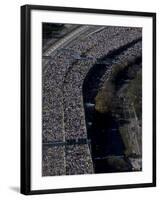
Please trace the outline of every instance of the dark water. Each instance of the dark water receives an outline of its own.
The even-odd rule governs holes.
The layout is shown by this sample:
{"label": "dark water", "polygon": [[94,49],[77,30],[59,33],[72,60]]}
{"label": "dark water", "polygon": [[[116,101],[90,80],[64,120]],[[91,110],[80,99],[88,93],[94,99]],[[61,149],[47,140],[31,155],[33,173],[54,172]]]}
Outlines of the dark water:
{"label": "dark water", "polygon": [[92,151],[94,155],[94,156],[99,157],[97,156],[116,155],[122,155],[124,150],[124,145],[118,130],[118,126],[114,118],[109,114],[103,114],[96,112],[94,114],[93,124],[90,130],[90,137],[93,142],[92,143],[93,146],[97,146],[98,148],[98,150]]}
{"label": "dark water", "polygon": [[[88,104],[92,104],[92,106],[85,106],[85,115],[87,130],[88,137],[91,142],[91,146],[92,158],[94,166],[95,173],[121,172],[132,171],[132,167],[125,155],[125,147],[121,135],[119,131],[119,123],[115,117],[110,112],[103,114],[96,111],[94,107],[95,101],[95,97],[97,94],[101,80],[101,78],[105,72],[111,65],[113,61],[111,61],[103,57],[101,61],[101,64],[99,63],[93,66],[93,67],[87,76],[83,86],[83,95],[84,105]],[[115,83],[116,90],[124,84],[124,80],[128,79],[127,73],[122,73],[124,74],[120,74]],[[108,65],[102,63],[108,61]]]}
{"label": "dark water", "polygon": [[[95,111],[93,115],[93,119],[92,124],[88,129],[88,137],[90,138],[91,142],[92,157],[94,165],[95,173],[105,173],[110,172],[127,171],[131,171],[131,166],[125,157],[124,153],[125,149],[125,147],[122,139],[118,129],[118,124],[115,118],[110,114],[112,113],[102,114]],[[108,160],[109,156],[111,158],[113,163],[109,164]],[[116,166],[123,160],[122,166],[120,167]]]}
{"label": "dark water", "polygon": [[[131,43],[117,50],[110,53],[110,54],[99,59],[95,65],[91,68],[86,77],[84,81],[83,88],[83,99],[84,103],[85,115],[87,130],[88,138],[91,142],[91,150],[92,158],[94,166],[95,173],[121,172],[132,171],[132,167],[128,159],[125,155],[125,146],[122,139],[121,135],[119,131],[119,123],[128,123],[123,121],[123,122],[115,118],[113,114],[110,112],[104,114],[100,113],[95,110],[95,98],[101,86],[102,78],[105,73],[113,64],[118,62],[118,55],[124,52],[127,48],[131,48],[130,47],[141,39],[131,42]],[[134,74],[128,74],[128,66],[121,72],[120,72],[114,81],[115,88],[115,92],[117,92],[127,80],[130,80],[134,78]],[[136,64],[141,63],[141,57],[137,57],[129,66],[133,65],[134,71],[140,69],[136,67]],[[93,106],[85,106],[90,103]]]}

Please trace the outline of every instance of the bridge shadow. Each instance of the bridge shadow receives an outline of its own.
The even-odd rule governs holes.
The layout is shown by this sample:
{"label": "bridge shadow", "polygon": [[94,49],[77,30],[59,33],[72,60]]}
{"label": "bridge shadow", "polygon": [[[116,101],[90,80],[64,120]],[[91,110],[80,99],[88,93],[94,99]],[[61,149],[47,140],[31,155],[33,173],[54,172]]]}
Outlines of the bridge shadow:
{"label": "bridge shadow", "polygon": [[96,64],[91,68],[86,77],[83,84],[83,99],[85,115],[86,125],[88,138],[91,142],[91,146],[90,149],[92,157],[94,168],[95,173],[101,173],[118,172],[131,171],[131,166],[126,158],[124,153],[125,149],[125,146],[119,131],[119,127],[118,123],[116,119],[111,112],[103,113],[96,111],[95,106],[95,98],[99,90],[101,78],[104,74],[107,69],[106,64],[103,60],[107,61],[105,56],[101,61]]}

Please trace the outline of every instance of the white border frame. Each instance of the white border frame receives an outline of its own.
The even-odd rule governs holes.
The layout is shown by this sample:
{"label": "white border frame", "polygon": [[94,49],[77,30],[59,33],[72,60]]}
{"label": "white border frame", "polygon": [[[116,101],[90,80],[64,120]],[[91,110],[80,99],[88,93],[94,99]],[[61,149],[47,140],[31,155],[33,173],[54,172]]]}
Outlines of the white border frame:
{"label": "white border frame", "polygon": [[[104,186],[146,183],[152,183],[152,165],[153,161],[152,154],[153,156],[152,137],[152,99],[152,76],[151,76],[153,68],[151,67],[153,62],[152,53],[153,52],[152,45],[152,17],[127,16],[117,15],[98,14],[55,11],[32,10],[31,13],[31,74],[31,143],[31,190],[42,190],[49,189],[68,188],[79,187]],[[42,94],[41,72],[42,66],[42,26],[41,28],[42,22],[86,24],[102,25],[143,27],[143,31],[143,86],[142,84],[143,90],[143,118],[142,125],[143,129],[142,138],[143,143],[142,148],[143,156],[142,154],[143,171],[141,172],[115,173],[84,175],[61,176],[43,177],[41,176],[42,158],[42,128],[41,124],[42,114],[42,104],[41,100]]]}

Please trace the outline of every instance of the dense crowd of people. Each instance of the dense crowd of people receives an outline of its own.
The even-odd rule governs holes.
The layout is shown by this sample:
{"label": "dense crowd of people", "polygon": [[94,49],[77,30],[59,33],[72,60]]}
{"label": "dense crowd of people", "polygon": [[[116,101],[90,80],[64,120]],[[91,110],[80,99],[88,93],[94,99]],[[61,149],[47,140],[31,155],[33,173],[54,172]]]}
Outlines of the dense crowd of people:
{"label": "dense crowd of people", "polygon": [[[142,32],[141,28],[115,27],[110,26],[105,28],[98,32],[88,34],[88,36],[82,35],[68,44],[65,48],[68,50],[60,49],[54,53],[54,57],[51,56],[50,60],[43,66],[42,72],[42,89],[43,93],[42,100],[42,111],[43,143],[58,141],[63,141],[68,139],[81,138],[87,138],[83,100],[83,95],[82,90],[84,79],[97,60],[111,53],[133,41],[142,37]],[[65,147],[52,147],[44,148],[43,155],[43,175],[56,175],[73,174],[94,173],[93,165],[90,153],[89,146],[85,144],[81,145],[72,145]],[[141,42],[138,42],[124,51],[124,52],[117,55],[115,62],[125,59],[130,56],[141,52]],[[106,79],[107,69],[101,79],[102,82]],[[76,58],[75,54],[80,56],[80,58]]]}

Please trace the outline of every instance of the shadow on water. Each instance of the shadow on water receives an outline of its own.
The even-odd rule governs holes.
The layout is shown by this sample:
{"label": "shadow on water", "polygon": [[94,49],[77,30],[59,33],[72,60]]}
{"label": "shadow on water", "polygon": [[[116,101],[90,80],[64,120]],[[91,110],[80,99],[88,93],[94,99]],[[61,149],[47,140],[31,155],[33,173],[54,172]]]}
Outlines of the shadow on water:
{"label": "shadow on water", "polygon": [[[86,123],[88,138],[91,142],[91,151],[92,157],[95,173],[121,172],[132,171],[132,167],[129,161],[126,157],[124,151],[125,153],[125,147],[121,136],[119,130],[119,124],[116,118],[112,114],[111,112],[105,113],[100,113],[95,110],[95,96],[97,95],[99,88],[99,84],[101,80],[102,75],[104,74],[107,69],[106,64],[103,64],[103,59],[107,60],[105,56],[102,60],[102,64],[95,64],[91,69],[91,70],[87,75],[83,85],[83,98],[85,114]],[[109,61],[109,65],[113,62]]]}
{"label": "shadow on water", "polygon": [[114,118],[109,114],[103,114],[96,112],[94,114],[94,119],[93,124],[90,131],[90,137],[93,142],[92,141],[92,146],[94,147],[92,152],[95,157],[104,157],[107,155],[116,155],[118,156],[123,155],[124,147],[123,142],[121,138],[118,130],[118,126]]}
{"label": "shadow on water", "polygon": [[110,114],[112,113],[103,114],[95,111],[93,114],[92,124],[91,121],[87,127],[88,136],[91,141],[91,150],[95,173],[119,172],[126,171],[131,171],[131,166],[124,154],[125,148],[123,141],[119,132],[117,120]]}

